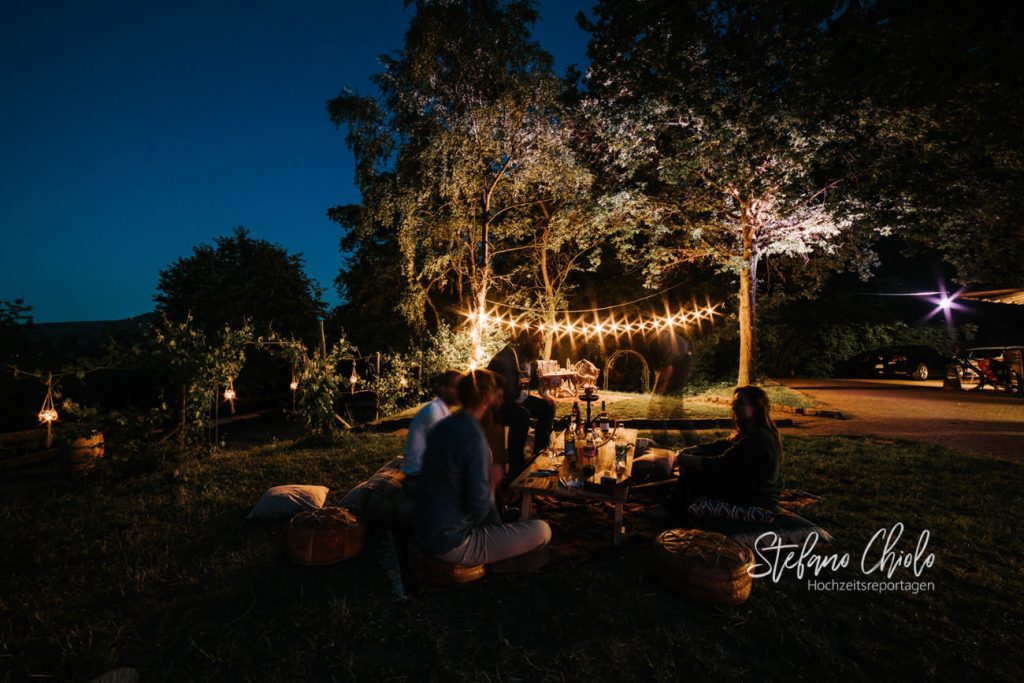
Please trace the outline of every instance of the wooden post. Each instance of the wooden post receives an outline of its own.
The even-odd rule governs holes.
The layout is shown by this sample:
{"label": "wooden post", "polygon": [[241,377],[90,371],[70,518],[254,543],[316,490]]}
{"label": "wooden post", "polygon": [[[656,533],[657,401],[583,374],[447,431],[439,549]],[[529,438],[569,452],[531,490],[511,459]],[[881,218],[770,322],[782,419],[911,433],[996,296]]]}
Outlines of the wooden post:
{"label": "wooden post", "polygon": [[381,353],[378,351],[376,354],[376,373],[378,379],[380,376]]}
{"label": "wooden post", "polygon": [[324,322],[323,320],[319,320],[320,326],[321,345],[322,357],[325,358],[327,357],[327,350],[325,337]]}

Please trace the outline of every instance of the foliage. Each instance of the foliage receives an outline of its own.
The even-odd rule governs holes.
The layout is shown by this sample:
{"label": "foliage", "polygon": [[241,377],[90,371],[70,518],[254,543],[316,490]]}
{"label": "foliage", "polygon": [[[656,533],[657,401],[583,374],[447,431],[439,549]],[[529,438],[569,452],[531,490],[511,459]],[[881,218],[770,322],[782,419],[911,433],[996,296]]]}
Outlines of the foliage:
{"label": "foliage", "polygon": [[993,282],[1004,286],[1024,283],[1024,249],[1020,217],[1024,211],[1024,77],[1024,43],[1021,39],[1024,6],[1019,3],[977,3],[951,5],[920,0],[878,0],[846,3],[831,32],[829,67],[820,81],[822,108],[846,136],[833,155],[835,171],[856,180],[846,187],[863,200],[877,223],[897,226],[904,237],[938,249],[955,268],[961,282]]}
{"label": "foliage", "polygon": [[12,301],[0,300],[0,362],[19,363],[22,359],[23,354],[30,351],[32,346],[31,342],[33,322],[33,318],[30,314],[32,307],[25,304],[24,300],[19,298]]}
{"label": "foliage", "polygon": [[193,323],[191,316],[187,315],[183,321],[173,321],[165,317],[151,328],[150,335],[143,343],[123,350],[129,364],[149,372],[163,388],[162,405],[175,405],[177,410],[178,436],[180,445],[196,445],[208,439],[208,431],[213,427],[213,416],[222,402],[221,393],[232,380],[237,377],[245,362],[246,348],[254,342],[254,330],[247,322],[236,328],[224,326],[219,334],[207,335]]}
{"label": "foliage", "polygon": [[665,227],[648,233],[644,252],[652,279],[687,264],[708,259],[739,279],[740,383],[748,383],[753,375],[755,312],[760,261],[779,255],[806,257],[821,251],[832,252],[854,226],[858,210],[835,192],[841,178],[823,178],[820,159],[836,140],[836,129],[818,116],[811,117],[811,84],[816,82],[835,2],[774,2],[723,3],[711,0],[683,5],[658,1],[604,0],[595,7],[596,22],[582,21],[591,34],[590,51],[593,61],[588,79],[597,116],[607,118],[603,160],[609,171],[651,196],[650,220]]}
{"label": "foliage", "polygon": [[[446,370],[466,370],[473,345],[472,332],[465,326],[454,330],[443,323],[435,332],[423,338],[419,348],[407,353],[391,354],[386,358],[380,377],[372,377],[368,386],[379,394],[382,415],[387,415],[432,398],[433,379]],[[481,345],[483,356],[487,359],[492,357],[506,344],[506,338],[502,330],[488,327]]]}
{"label": "foliage", "polygon": [[178,259],[160,272],[155,298],[158,311],[172,321],[181,322],[190,317],[197,329],[208,335],[218,334],[225,325],[237,327],[249,324],[260,334],[278,333],[312,340],[318,333],[318,320],[326,314],[319,286],[305,274],[302,254],[290,254],[282,247],[262,239],[253,239],[247,230],[238,226],[230,236],[216,238],[213,246],[203,243],[194,247],[191,256]]}
{"label": "foliage", "polygon": [[912,325],[899,321],[887,323],[853,322],[821,325],[813,329],[789,355],[788,360],[801,375],[823,377],[832,376],[843,369],[843,364],[857,354],[886,346],[901,345],[921,345],[928,346],[945,355],[951,356],[956,346],[970,343],[977,331],[976,324],[965,324],[952,329],[943,324],[923,325]]}
{"label": "foliage", "polygon": [[349,379],[343,376],[339,367],[343,361],[351,358],[355,349],[343,338],[339,338],[326,355],[317,350],[310,352],[300,340],[281,341],[279,346],[282,356],[291,363],[295,380],[298,384],[296,391],[296,412],[308,431],[319,435],[328,435],[337,427],[335,401],[344,388],[352,388]]}
{"label": "foliage", "polygon": [[[381,263],[381,248],[399,258],[405,282],[399,299],[392,302],[414,326],[422,327],[431,311],[435,326],[443,321],[451,304],[472,312],[487,310],[489,297],[516,291],[520,302],[539,303],[550,312],[565,302],[570,272],[594,266],[598,233],[583,230],[599,205],[589,200],[594,179],[577,149],[580,126],[567,87],[554,75],[551,56],[530,39],[530,28],[537,18],[533,3],[522,0],[484,0],[462,3],[418,1],[401,53],[381,58],[385,69],[373,77],[381,96],[368,98],[346,90],[327,104],[332,123],[347,130],[346,140],[357,159],[356,179],[362,195],[361,206],[335,207],[328,214],[350,231],[342,247],[365,241],[346,267],[365,272],[365,263]],[[386,290],[369,290],[349,274],[339,276],[346,294],[378,298],[385,292],[394,295],[394,280],[385,273]]]}

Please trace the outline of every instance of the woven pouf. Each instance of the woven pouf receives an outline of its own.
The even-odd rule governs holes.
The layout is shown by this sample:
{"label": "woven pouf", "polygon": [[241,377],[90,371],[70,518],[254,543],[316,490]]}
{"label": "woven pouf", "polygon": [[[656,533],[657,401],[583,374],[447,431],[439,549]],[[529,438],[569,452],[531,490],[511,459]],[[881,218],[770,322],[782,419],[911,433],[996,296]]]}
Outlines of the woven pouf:
{"label": "woven pouf", "polygon": [[365,529],[351,512],[342,508],[330,507],[308,512],[299,513],[291,518],[287,535],[287,544],[289,555],[294,562],[303,565],[323,565],[336,563],[350,558],[358,554],[363,548],[365,536]]}
{"label": "woven pouf", "polygon": [[421,574],[424,582],[434,586],[449,586],[481,579],[486,573],[486,565],[464,565],[449,563],[420,553],[419,561]]}
{"label": "woven pouf", "polygon": [[722,534],[698,530],[674,529],[663,532],[656,538],[653,564],[656,575],[672,590],[689,599],[721,605],[737,605],[743,603],[750,595],[752,579],[748,571],[754,564],[753,553],[748,547]]}

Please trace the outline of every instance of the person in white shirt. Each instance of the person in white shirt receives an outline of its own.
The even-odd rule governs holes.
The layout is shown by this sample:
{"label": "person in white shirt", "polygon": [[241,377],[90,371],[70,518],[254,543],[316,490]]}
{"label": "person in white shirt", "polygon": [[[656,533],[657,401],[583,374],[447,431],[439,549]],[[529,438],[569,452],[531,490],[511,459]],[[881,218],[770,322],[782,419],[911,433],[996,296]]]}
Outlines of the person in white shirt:
{"label": "person in white shirt", "polygon": [[451,414],[451,407],[457,404],[456,386],[462,375],[459,371],[449,370],[436,377],[434,383],[436,397],[420,409],[411,422],[404,448],[404,457],[400,468],[407,478],[419,476],[422,465],[423,455],[426,449],[427,435],[436,424]]}

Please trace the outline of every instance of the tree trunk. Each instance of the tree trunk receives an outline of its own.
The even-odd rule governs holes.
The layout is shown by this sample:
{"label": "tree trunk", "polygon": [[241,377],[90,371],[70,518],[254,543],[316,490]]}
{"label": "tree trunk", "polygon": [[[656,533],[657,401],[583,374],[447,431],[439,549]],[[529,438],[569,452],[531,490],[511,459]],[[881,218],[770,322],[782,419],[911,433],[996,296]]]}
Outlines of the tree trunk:
{"label": "tree trunk", "polygon": [[737,385],[744,386],[752,383],[755,373],[755,358],[754,347],[757,255],[754,248],[753,229],[744,210],[742,218],[743,260],[744,264],[740,273],[739,309],[738,313],[740,338],[739,365]]}

